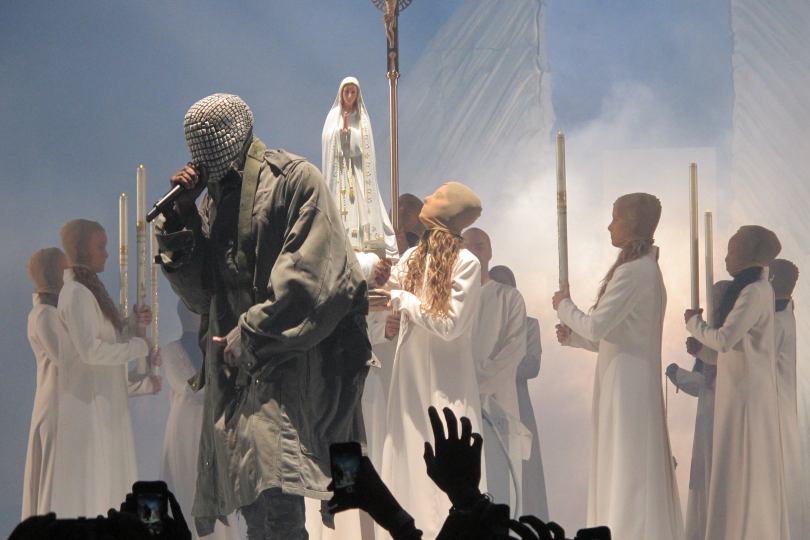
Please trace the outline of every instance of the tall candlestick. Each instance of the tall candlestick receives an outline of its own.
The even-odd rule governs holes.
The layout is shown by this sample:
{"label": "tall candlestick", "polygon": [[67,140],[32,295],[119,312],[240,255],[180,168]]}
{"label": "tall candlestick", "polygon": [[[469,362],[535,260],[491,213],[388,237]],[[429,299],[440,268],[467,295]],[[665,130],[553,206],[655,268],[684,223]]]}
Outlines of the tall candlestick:
{"label": "tall candlestick", "polygon": [[128,314],[129,279],[128,270],[128,213],[127,198],[125,194],[122,194],[119,200],[119,310],[122,318],[126,318]]}
{"label": "tall candlestick", "polygon": [[567,194],[565,160],[565,141],[563,133],[559,132],[556,138],[556,162],[557,184],[557,204],[558,228],[559,281],[560,289],[568,282],[568,250],[567,227]]}
{"label": "tall candlestick", "polygon": [[713,289],[714,285],[713,264],[713,219],[711,211],[707,211],[705,214],[705,282],[706,287],[705,318],[708,325],[712,326],[714,321],[714,293]]}
{"label": "tall candlestick", "polygon": [[699,293],[699,234],[698,199],[698,185],[697,164],[692,162],[689,169],[690,220],[690,258],[691,280],[691,309],[699,309],[700,304]]}
{"label": "tall candlestick", "polygon": [[[141,307],[147,304],[147,269],[146,224],[145,220],[146,212],[146,173],[142,164],[137,170],[136,216],[136,274],[137,286],[136,303]],[[136,374],[145,375],[149,372],[147,357],[137,359]],[[136,336],[141,337],[146,337],[146,325],[138,322]]]}
{"label": "tall candlestick", "polygon": [[[153,221],[149,226],[150,246],[151,296],[151,305],[153,317],[151,328],[151,335],[153,347],[153,358],[155,357],[159,348],[159,271],[159,264],[155,262],[158,255],[158,249],[157,240],[155,234],[155,225]],[[158,375],[159,371],[158,366],[152,364],[152,375]]]}

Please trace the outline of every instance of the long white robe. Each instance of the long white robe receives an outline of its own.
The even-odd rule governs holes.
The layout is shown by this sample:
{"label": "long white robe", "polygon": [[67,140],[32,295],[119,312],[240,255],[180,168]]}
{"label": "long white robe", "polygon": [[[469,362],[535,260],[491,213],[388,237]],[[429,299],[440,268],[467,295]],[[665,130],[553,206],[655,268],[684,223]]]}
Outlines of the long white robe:
{"label": "long white robe", "polygon": [[[457,417],[469,417],[474,432],[481,433],[481,419],[478,388],[471,346],[472,322],[477,312],[481,286],[479,260],[465,249],[460,251],[453,271],[451,304],[447,318],[442,321],[422,311],[421,298],[403,290],[396,289],[391,292],[393,308],[403,314],[394,363],[387,414],[388,433],[384,445],[381,477],[402,506],[412,515],[427,540],[436,538],[452,506],[448,498],[427,475],[423,457],[425,441],[434,443],[427,408],[432,405],[440,411],[445,407],[451,408]],[[405,278],[408,260],[414,249],[407,252],[393,270],[390,285],[400,288]],[[482,490],[486,491],[486,480],[482,474]]]}
{"label": "long white robe", "polygon": [[[171,392],[171,402],[169,415],[165,429],[161,467],[161,477],[176,497],[186,517],[190,517],[196,488],[197,466],[204,401],[204,389],[195,393],[187,382],[196,372],[190,356],[185,350],[181,341],[177,340],[166,345],[161,352],[165,377]],[[236,515],[230,515],[229,526],[217,521],[214,533],[203,538],[207,540],[237,540]],[[194,526],[191,533],[195,539],[199,538]]]}
{"label": "long white robe", "polygon": [[472,348],[484,419],[484,442],[488,458],[486,471],[488,488],[496,503],[508,504],[515,515],[522,515],[522,460],[529,457],[532,443],[530,431],[521,424],[516,381],[517,369],[526,354],[526,311],[524,299],[516,288],[491,280],[482,285],[478,310],[472,326]]}
{"label": "long white robe", "polygon": [[793,300],[791,300],[785,309],[775,313],[775,343],[777,354],[777,384],[781,441],[786,483],[785,484],[791,539],[805,538],[804,496],[802,483],[803,473],[800,451],[797,400],[796,343],[796,325]]}
{"label": "long white robe", "polygon": [[687,394],[698,398],[692,453],[685,530],[687,540],[705,540],[708,509],[708,499],[711,474],[712,448],[715,398],[715,390],[706,387],[704,373],[697,371],[690,371],[679,368],[672,383]]}
{"label": "long white robe", "polygon": [[542,350],[539,320],[527,316],[527,349],[525,357],[518,366],[516,383],[521,423],[528,428],[532,435],[530,458],[522,463],[522,495],[523,513],[527,515],[534,515],[545,522],[549,522],[549,514],[539,436],[533,407],[528,387],[528,380],[537,377],[540,369]]}
{"label": "long white robe", "polygon": [[558,318],[574,331],[566,344],[598,352],[592,411],[592,446],[587,523],[589,527],[604,525],[609,526],[615,538],[626,540],[680,540],[683,536],[683,521],[664,410],[661,359],[661,342],[666,300],[666,292],[657,260],[657,247],[653,248],[645,257],[618,266],[597,308],[588,315],[579,310],[570,299],[563,300],[558,307]]}
{"label": "long white robe", "polygon": [[128,382],[127,363],[150,353],[144,340],[134,337],[122,342],[111,323],[105,319],[91,291],[75,281],[72,269],[65,270],[64,285],[59,296],[58,308],[59,324],[59,408],[52,508],[60,518],[105,515],[110,508],[118,508],[138,477],[128,399]]}
{"label": "long white robe", "polygon": [[767,279],[768,273],[766,268],[761,279],[745,287],[721,329],[710,328],[699,316],[692,317],[686,327],[693,336],[706,346],[718,352],[712,463],[706,537],[710,539],[749,540],[760,539],[785,540],[790,538],[787,511],[783,462],[781,452],[778,411],[773,291]]}
{"label": "long white robe", "polygon": [[33,294],[33,308],[28,317],[28,338],[36,359],[37,367],[37,387],[31,420],[25,469],[22,506],[22,521],[33,515],[42,515],[50,513],[53,478],[58,411],[57,395],[58,385],[58,317],[56,307],[41,302],[38,294]]}

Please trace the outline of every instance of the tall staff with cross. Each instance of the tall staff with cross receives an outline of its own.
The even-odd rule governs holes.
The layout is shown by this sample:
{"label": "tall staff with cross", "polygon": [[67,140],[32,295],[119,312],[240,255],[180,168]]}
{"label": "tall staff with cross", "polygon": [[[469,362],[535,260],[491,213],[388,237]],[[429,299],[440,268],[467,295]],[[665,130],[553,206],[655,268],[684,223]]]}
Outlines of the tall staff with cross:
{"label": "tall staff with cross", "polygon": [[399,228],[398,211],[399,183],[398,170],[398,103],[397,90],[399,74],[398,21],[399,13],[408,7],[413,0],[372,0],[373,4],[384,13],[384,20],[387,42],[387,76],[389,80],[390,98],[390,142],[391,158],[390,162],[391,178],[391,217],[392,225],[395,230]]}

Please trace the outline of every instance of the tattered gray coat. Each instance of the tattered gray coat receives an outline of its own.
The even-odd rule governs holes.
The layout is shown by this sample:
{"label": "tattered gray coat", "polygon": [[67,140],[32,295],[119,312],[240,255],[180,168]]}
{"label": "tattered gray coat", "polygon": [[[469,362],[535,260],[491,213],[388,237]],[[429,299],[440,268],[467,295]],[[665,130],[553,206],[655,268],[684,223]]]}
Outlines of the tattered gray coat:
{"label": "tattered gray coat", "polygon": [[[240,195],[244,155],[219,184],[210,183],[198,211],[184,224],[172,212],[158,221],[157,233],[165,276],[189,308],[202,316],[201,341],[205,355],[204,367],[189,383],[196,389],[207,386],[199,457],[197,490],[192,515],[199,517],[197,526],[201,536],[216,518],[255,501],[261,491],[275,486],[286,493],[328,499],[329,466],[328,451],[330,443],[364,439],[360,401],[371,355],[366,330],[367,286],[341,224],[336,205],[320,173],[311,163],[281,150],[267,150],[260,168],[252,215],[252,237],[255,248],[252,308],[240,314],[237,262]],[[222,349],[210,338],[227,335],[230,348],[240,362],[240,369],[230,369],[224,362]]]}

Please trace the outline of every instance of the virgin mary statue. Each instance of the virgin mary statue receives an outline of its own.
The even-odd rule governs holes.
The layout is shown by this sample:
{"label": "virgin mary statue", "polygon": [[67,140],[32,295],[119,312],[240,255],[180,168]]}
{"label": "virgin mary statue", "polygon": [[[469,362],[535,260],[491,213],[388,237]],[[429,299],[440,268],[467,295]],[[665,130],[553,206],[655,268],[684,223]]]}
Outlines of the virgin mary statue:
{"label": "virgin mary statue", "polygon": [[374,142],[370,120],[360,92],[359,82],[354,77],[348,77],[342,81],[337,97],[327,117],[322,134],[322,168],[324,177],[336,199],[347,235],[357,254],[366,253],[366,257],[358,256],[367,278],[372,277],[376,263],[371,255],[397,258],[398,253],[393,228],[380,195],[377,178]]}

